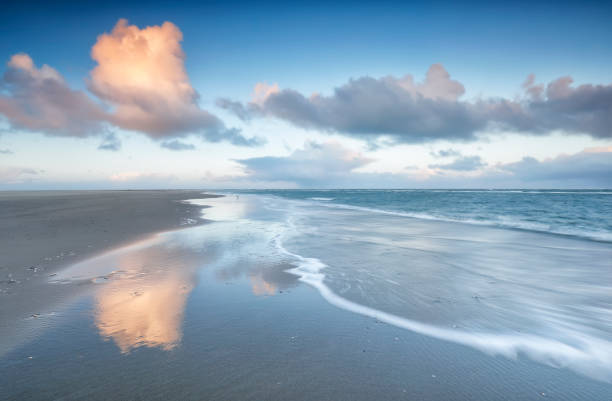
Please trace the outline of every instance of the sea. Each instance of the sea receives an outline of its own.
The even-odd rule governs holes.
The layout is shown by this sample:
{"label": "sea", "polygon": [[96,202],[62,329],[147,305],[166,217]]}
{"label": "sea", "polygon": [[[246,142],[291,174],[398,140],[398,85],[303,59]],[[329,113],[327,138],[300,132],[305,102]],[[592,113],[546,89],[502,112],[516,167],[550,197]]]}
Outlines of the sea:
{"label": "sea", "polygon": [[401,217],[412,217],[422,219],[464,223],[579,237],[599,241],[612,242],[612,190],[536,190],[532,189],[484,190],[480,189],[444,190],[393,189],[389,190],[348,189],[343,190],[246,190],[229,192],[264,195],[293,200],[310,201],[322,206],[360,210],[366,212],[395,215]]}

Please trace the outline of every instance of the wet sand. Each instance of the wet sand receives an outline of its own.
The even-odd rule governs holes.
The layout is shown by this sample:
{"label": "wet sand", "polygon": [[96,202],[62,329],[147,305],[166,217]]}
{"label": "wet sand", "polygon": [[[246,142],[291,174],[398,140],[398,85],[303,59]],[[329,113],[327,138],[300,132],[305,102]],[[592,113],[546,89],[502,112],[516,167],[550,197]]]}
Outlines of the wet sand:
{"label": "wet sand", "polygon": [[[611,383],[579,374],[567,367],[540,363],[521,353],[513,358],[440,339],[390,324],[379,318],[339,307],[328,301],[317,288],[307,284],[303,274],[295,274],[296,260],[279,250],[279,237],[294,225],[286,225],[284,217],[297,216],[295,208],[279,209],[275,203],[254,201],[244,196],[200,200],[208,224],[155,234],[82,260],[58,271],[48,286],[63,291],[80,287],[80,295],[52,308],[52,313],[22,320],[25,326],[39,331],[0,355],[0,399],[19,400],[179,399],[184,400],[400,400],[542,400],[583,401],[612,399]],[[309,244],[327,244],[331,240],[318,234]],[[378,285],[370,294],[388,293],[386,285]],[[299,248],[297,241],[288,241],[290,249]]]}
{"label": "wet sand", "polygon": [[123,244],[139,240],[153,233],[201,224],[201,207],[180,201],[188,199],[211,197],[199,191],[30,191],[0,192],[0,354],[17,339],[21,321],[25,318],[38,316],[57,303],[69,297],[79,289],[46,285],[48,281],[61,268]]}

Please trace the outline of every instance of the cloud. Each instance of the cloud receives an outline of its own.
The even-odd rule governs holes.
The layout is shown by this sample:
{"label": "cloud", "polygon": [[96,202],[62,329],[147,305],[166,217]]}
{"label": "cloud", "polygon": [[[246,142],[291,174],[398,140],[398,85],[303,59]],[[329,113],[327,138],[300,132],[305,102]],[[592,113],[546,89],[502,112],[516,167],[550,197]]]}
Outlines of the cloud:
{"label": "cloud", "polygon": [[211,187],[216,188],[602,188],[612,189],[612,147],[590,148],[576,153],[543,160],[527,157],[511,163],[488,165],[473,171],[455,170],[446,174],[426,168],[405,169],[398,172],[372,172],[365,169],[375,161],[336,142],[306,142],[303,147],[285,156],[270,156],[237,160],[244,170],[240,173],[221,176],[208,172],[201,179],[184,180],[174,175],[141,171],[121,171],[102,180],[86,182],[52,181],[42,175],[43,171],[31,168],[0,167],[0,187],[7,189],[23,189],[42,188],[49,189],[68,188],[79,189],[130,188],[135,189]]}
{"label": "cloud", "polygon": [[110,33],[100,35],[91,50],[91,56],[97,64],[91,72],[87,87],[99,102],[94,101],[86,92],[71,89],[56,70],[46,65],[38,69],[27,54],[17,54],[12,57],[0,84],[0,113],[7,117],[11,127],[58,136],[77,136],[104,135],[108,130],[108,125],[142,133],[155,140],[161,140],[195,135],[209,142],[226,141],[238,146],[259,146],[265,142],[261,137],[245,138],[237,128],[229,128],[216,116],[200,108],[198,104],[199,95],[191,85],[184,66],[185,56],[181,48],[182,32],[173,24],[167,21],[160,26],[152,26],[141,29],[121,19]]}
{"label": "cloud", "polygon": [[227,129],[220,119],[200,108],[198,104],[199,94],[191,85],[184,65],[185,55],[181,47],[182,33],[173,23],[165,22],[160,26],[152,26],[141,29],[133,25],[129,25],[125,19],[121,19],[110,33],[99,36],[91,51],[92,58],[99,64],[91,71],[89,88],[96,96],[110,104],[113,108],[111,119],[113,124],[124,129],[142,132],[156,139],[185,136],[189,134],[198,134],[204,139],[211,142],[228,141],[237,146],[256,146],[261,144],[262,140],[258,138],[244,138],[236,128]]}
{"label": "cloud", "polygon": [[117,136],[113,133],[109,133],[104,137],[102,142],[98,147],[99,150],[117,151],[120,150],[121,146],[121,142]]}
{"label": "cloud", "polygon": [[14,152],[12,150],[4,148],[5,149],[0,149],[0,154],[13,154]]}
{"label": "cloud", "polygon": [[125,19],[121,19],[110,33],[99,35],[91,51],[91,55],[98,65],[92,70],[89,88],[96,96],[106,101],[114,107],[112,119],[115,125],[125,129],[144,132],[154,137],[163,137],[169,134],[179,134],[218,126],[219,120],[207,112],[199,108],[197,104],[198,95],[191,85],[184,67],[184,54],[181,47],[182,33],[174,24],[167,22],[160,26],[153,26],[140,29],[136,26],[128,24]]}
{"label": "cloud", "polygon": [[438,158],[450,157],[455,156],[461,156],[461,153],[455,149],[449,148],[450,149],[435,151],[431,151],[430,154],[432,156]]}
{"label": "cloud", "polygon": [[43,171],[31,168],[19,167],[0,167],[0,181],[4,184],[17,184],[25,182],[30,180],[36,176],[43,172]]}
{"label": "cloud", "polygon": [[166,141],[161,143],[161,147],[171,150],[175,151],[194,150],[195,146],[193,144],[185,143],[177,140],[173,140],[171,141]]}
{"label": "cloud", "polygon": [[252,101],[246,104],[225,98],[220,98],[216,100],[216,105],[231,112],[241,120],[247,122],[251,120],[254,116],[263,116],[263,108],[268,97],[278,94],[280,90],[277,84],[270,85],[266,83],[256,83],[252,96]]}
{"label": "cloud", "polygon": [[257,113],[258,109],[250,106],[251,104],[244,105],[240,102],[231,100],[226,98],[220,98],[216,100],[216,105],[221,108],[229,111],[243,121],[250,121],[253,114]]}
{"label": "cloud", "polygon": [[212,130],[206,131],[203,135],[206,140],[210,142],[216,143],[217,142],[226,141],[236,146],[253,147],[261,146],[267,142],[265,138],[257,137],[253,137],[247,138],[240,134],[240,130],[235,128],[230,128],[223,131],[216,131]]}
{"label": "cloud", "polygon": [[38,69],[27,54],[20,53],[12,56],[0,83],[0,114],[4,115],[12,127],[31,131],[42,132],[49,135],[82,137],[103,133],[103,123],[106,118],[106,113],[83,92],[70,89],[60,74],[54,69],[46,65]]}
{"label": "cloud", "polygon": [[612,138],[612,85],[584,85],[572,87],[572,79],[568,77],[558,79],[546,85],[535,84],[535,77],[530,75],[523,85],[524,93],[520,99],[512,100],[500,98],[477,99],[472,101],[462,100],[465,89],[461,83],[452,79],[442,65],[434,64],[429,69],[423,82],[415,82],[411,74],[400,78],[388,76],[378,79],[367,77],[352,79],[347,83],[334,89],[332,96],[315,95],[308,97],[292,89],[279,90],[277,86],[258,84],[255,89],[254,100],[244,105],[228,99],[221,99],[216,103],[244,120],[260,116],[269,116],[281,119],[303,128],[346,134],[373,142],[385,137],[396,143],[421,143],[444,139],[454,141],[473,141],[484,131],[511,131],[540,136],[556,130],[574,134],[587,134],[597,138]]}
{"label": "cloud", "polygon": [[450,163],[444,164],[433,164],[428,166],[431,168],[443,170],[468,171],[472,171],[486,166],[486,163],[482,161],[481,156],[462,156],[464,157],[459,157]]}
{"label": "cloud", "polygon": [[237,162],[245,167],[249,180],[273,182],[283,182],[304,187],[326,185],[342,181],[350,177],[353,170],[366,165],[373,161],[359,153],[350,150],[335,142],[319,143],[307,141],[302,149],[296,150],[288,156],[282,157],[268,156],[237,160]]}
{"label": "cloud", "polygon": [[604,147],[600,148],[589,148],[575,154],[567,155],[561,155],[557,157],[541,161],[531,157],[525,157],[520,161],[497,166],[499,169],[510,173],[524,182],[558,183],[560,187],[580,185],[587,187],[612,188],[612,147]]}
{"label": "cloud", "polygon": [[452,79],[440,64],[431,66],[423,82],[417,84],[410,75],[399,78],[389,76],[379,79],[364,77],[351,80],[346,84],[335,89],[332,96],[314,95],[307,97],[292,89],[279,90],[277,86],[256,86],[255,100],[240,108],[237,104],[226,100],[217,104],[221,106],[225,103],[227,110],[251,116],[271,116],[285,120],[301,127],[342,133],[373,141],[384,135],[390,137],[395,142],[424,142],[435,139],[452,139],[471,140],[475,138],[474,133],[484,127],[487,123],[478,114],[473,112],[470,104],[457,100],[465,92],[462,84]]}
{"label": "cloud", "polygon": [[171,182],[175,182],[179,179],[175,175],[144,172],[138,171],[124,171],[112,174],[109,178],[110,181],[116,183],[131,183],[148,186],[151,185],[157,185],[160,187],[167,186]]}
{"label": "cloud", "polygon": [[551,82],[544,88],[543,84],[536,85],[534,82],[535,78],[531,75],[524,85],[527,96],[523,103],[523,108],[520,113],[516,113],[508,119],[507,124],[525,131],[544,133],[551,130],[560,130],[570,133],[585,133],[597,138],[612,138],[612,85],[594,85],[588,84],[572,87],[573,79],[569,76],[560,78]]}
{"label": "cloud", "polygon": [[[360,169],[375,161],[349,149],[336,142],[319,143],[307,142],[303,147],[286,156],[262,157],[237,160],[245,169],[245,175],[241,177],[227,178],[226,184],[233,187],[326,188],[523,188],[612,188],[612,147],[587,149],[571,155],[563,155],[550,159],[540,161],[530,157],[512,163],[488,165],[478,156],[457,157],[452,163],[428,166],[435,170],[421,169],[406,169],[398,173],[384,172],[370,172]],[[452,174],[441,174],[441,171],[452,171]]]}

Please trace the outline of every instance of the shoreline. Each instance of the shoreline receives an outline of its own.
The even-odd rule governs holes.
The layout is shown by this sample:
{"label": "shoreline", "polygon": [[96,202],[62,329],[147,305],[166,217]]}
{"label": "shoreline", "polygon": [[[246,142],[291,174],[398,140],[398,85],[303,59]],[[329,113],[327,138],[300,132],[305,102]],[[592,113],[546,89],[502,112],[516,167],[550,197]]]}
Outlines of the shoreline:
{"label": "shoreline", "polygon": [[[475,263],[474,259],[464,260],[459,249],[475,255],[481,252],[501,257],[517,250],[516,243],[541,243],[527,234],[509,233],[497,238],[504,248],[492,249],[489,241],[473,250],[455,235],[431,236],[436,232],[454,234],[451,223],[390,224],[390,218],[349,212],[340,215],[312,209],[306,210],[264,202],[258,197],[230,197],[193,201],[206,209],[201,218],[210,223],[152,234],[141,241],[124,244],[61,270],[49,286],[63,292],[61,302],[50,305],[50,314],[14,320],[19,326],[11,338],[0,337],[0,348],[12,343],[10,351],[0,354],[0,373],[11,386],[5,386],[7,399],[87,398],[101,400],[110,388],[118,398],[183,399],[214,398],[239,399],[343,399],[502,400],[513,399],[538,400],[545,396],[565,401],[603,399],[610,392],[605,343],[568,351],[567,345],[542,341],[521,330],[528,316],[512,322],[498,322],[499,335],[491,337],[466,320],[472,313],[487,317],[487,307],[497,305],[495,295],[500,292],[512,297],[523,294],[497,280],[495,284],[452,271],[456,283],[475,286],[459,295],[443,291],[447,279],[424,281],[422,276],[445,266],[445,253],[454,264]],[[392,237],[404,258],[392,258],[385,240],[371,242],[381,228]],[[421,295],[421,289],[432,297],[417,303],[413,314],[408,308],[414,297],[397,298],[398,291]],[[474,244],[483,244],[482,239],[500,231],[482,227],[472,232]],[[349,245],[359,240],[352,228],[356,223],[371,241],[359,241],[359,251]],[[380,265],[381,254],[389,262],[364,278],[361,268]],[[309,280],[325,262],[327,282]],[[452,327],[444,311],[464,322]],[[426,315],[446,320],[438,328]],[[300,216],[300,221],[291,227],[291,216]],[[435,259],[422,259],[423,250]],[[398,313],[397,305],[412,317]],[[596,348],[602,352],[588,360]],[[525,241],[511,241],[519,234]],[[350,269],[342,276],[343,263]],[[383,243],[387,253],[377,251]],[[480,282],[490,290],[476,286]]]}
{"label": "shoreline", "polygon": [[47,284],[61,269],[116,248],[138,241],[160,232],[170,231],[206,223],[200,211],[205,207],[184,201],[191,199],[201,199],[219,197],[219,195],[210,195],[198,190],[157,190],[131,191],[0,191],[0,292],[0,346],[0,354],[11,346],[12,340],[20,341],[21,323],[28,318],[37,318],[58,304],[80,292],[79,286],[53,286]]}

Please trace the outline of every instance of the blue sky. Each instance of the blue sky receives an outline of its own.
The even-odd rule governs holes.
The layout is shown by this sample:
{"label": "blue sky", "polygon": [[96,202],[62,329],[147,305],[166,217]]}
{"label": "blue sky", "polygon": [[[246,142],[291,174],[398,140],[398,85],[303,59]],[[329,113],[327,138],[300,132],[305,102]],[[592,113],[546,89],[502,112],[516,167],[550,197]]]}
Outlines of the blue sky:
{"label": "blue sky", "polygon": [[[200,2],[176,4],[169,2],[138,3],[125,1],[100,4],[72,2],[49,5],[43,2],[11,5],[0,15],[0,54],[5,75],[0,93],[9,104],[16,104],[17,89],[8,89],[7,74],[24,66],[9,62],[14,54],[26,53],[38,70],[44,63],[60,74],[67,87],[91,99],[92,114],[99,105],[105,112],[97,131],[49,131],[40,120],[17,121],[15,108],[0,110],[0,188],[123,187],[186,187],[371,186],[379,182],[398,187],[533,186],[612,187],[605,173],[612,164],[608,150],[612,144],[612,124],[604,112],[611,109],[609,91],[612,80],[612,6],[603,2],[447,3],[409,4],[397,2],[355,3],[257,4]],[[122,17],[139,30],[169,21],[182,33],[181,47],[185,57],[179,61],[196,96],[196,107],[215,117],[214,122],[191,106],[181,109],[194,118],[193,123],[161,133],[151,125],[169,122],[156,116],[146,124],[108,115],[126,103],[100,86],[92,92],[92,72],[99,63],[90,56],[99,35],[109,34]],[[420,121],[425,117],[413,113],[441,113],[440,109],[405,109],[412,100],[389,107],[375,104],[381,93],[368,93],[347,103],[335,95],[334,88],[345,87],[348,96],[360,96],[351,81],[366,77],[376,80],[366,90],[382,90],[388,76],[396,78],[394,90],[404,88],[401,78],[410,73],[415,84],[423,82],[431,65],[438,65],[464,88],[459,96],[444,101],[460,102],[461,109],[474,109],[481,100],[502,99],[529,110],[528,123],[496,114],[472,125],[464,136],[450,132],[456,120],[449,121],[443,130],[420,132],[416,142],[412,131],[421,129],[406,117],[393,126],[388,109]],[[561,77],[572,76],[571,89],[593,84],[593,91],[572,92],[575,99],[591,96],[597,110],[580,110],[582,123],[560,123],[578,119],[576,112],[561,111],[546,94],[545,113],[534,99],[528,99],[523,84],[529,74],[535,74],[534,85],[547,85]],[[585,155],[598,155],[584,179],[565,180],[560,176],[546,180],[521,177],[508,166],[531,157],[543,164]],[[219,107],[218,99],[226,99],[248,108],[258,82],[279,89],[245,119],[238,118],[233,109]],[[340,172],[343,178],[335,182],[307,168],[321,163],[320,157],[333,158],[331,166],[352,157],[364,163],[345,163]],[[308,178],[302,180],[294,174],[272,176],[270,163],[296,159]],[[307,101],[314,92],[323,97],[324,102],[310,102],[308,114],[286,113],[292,100]],[[350,107],[368,107],[367,135],[361,135],[364,113]],[[38,109],[22,102],[18,104],[33,120]],[[260,138],[259,146],[235,146],[239,141]],[[71,121],[81,117],[66,109],[62,118]],[[110,135],[117,145],[98,149]],[[474,169],[454,170],[452,166],[464,166],[471,159]],[[454,156],[440,156],[438,151],[452,149]],[[330,108],[342,111],[342,115],[329,117]],[[482,112],[468,112],[462,122]],[[344,121],[354,111],[356,121]],[[269,157],[267,164],[254,162]],[[377,173],[385,180],[372,179]],[[330,151],[316,153],[322,147]]]}

